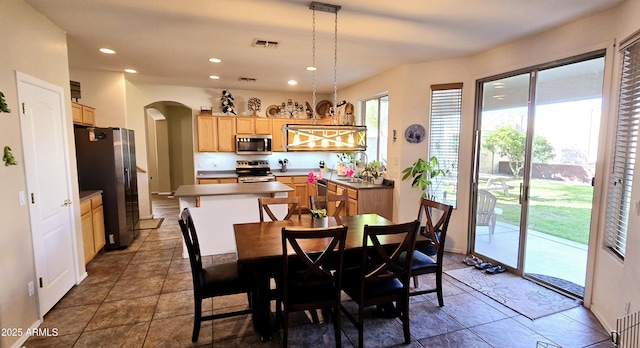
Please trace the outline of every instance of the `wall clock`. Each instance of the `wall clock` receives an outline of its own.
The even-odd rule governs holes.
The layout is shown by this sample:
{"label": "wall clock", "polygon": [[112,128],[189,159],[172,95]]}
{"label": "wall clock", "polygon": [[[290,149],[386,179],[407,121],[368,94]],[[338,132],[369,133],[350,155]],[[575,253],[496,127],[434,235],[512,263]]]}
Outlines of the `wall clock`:
{"label": "wall clock", "polygon": [[408,127],[407,128],[405,132],[405,139],[410,143],[418,143],[422,142],[425,138],[426,134],[425,128],[422,125],[418,124],[413,124]]}

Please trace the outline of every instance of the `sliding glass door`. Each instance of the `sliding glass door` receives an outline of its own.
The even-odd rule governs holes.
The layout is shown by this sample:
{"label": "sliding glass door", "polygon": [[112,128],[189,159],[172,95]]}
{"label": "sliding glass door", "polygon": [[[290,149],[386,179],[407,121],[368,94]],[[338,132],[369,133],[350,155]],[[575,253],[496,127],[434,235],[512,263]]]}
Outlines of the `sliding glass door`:
{"label": "sliding glass door", "polygon": [[559,290],[581,297],[585,281],[587,250],[589,237],[593,191],[592,180],[595,174],[604,66],[604,58],[600,54],[550,66],[540,67],[516,75],[491,79],[479,83],[480,105],[477,121],[476,178],[474,183],[475,223],[472,227],[473,252],[493,261],[507,266],[517,273],[537,280]]}

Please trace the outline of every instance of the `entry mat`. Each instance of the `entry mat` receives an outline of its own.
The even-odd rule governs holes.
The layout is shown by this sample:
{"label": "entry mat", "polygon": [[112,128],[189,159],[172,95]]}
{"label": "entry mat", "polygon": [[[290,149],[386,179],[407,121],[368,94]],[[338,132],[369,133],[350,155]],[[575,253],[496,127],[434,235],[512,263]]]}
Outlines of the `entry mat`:
{"label": "entry mat", "polygon": [[137,224],[135,229],[138,230],[150,229],[154,229],[160,227],[164,219],[165,218],[161,218],[157,219],[140,219]]}
{"label": "entry mat", "polygon": [[533,282],[507,272],[496,274],[488,274],[485,272],[471,267],[447,271],[445,273],[476,290],[532,320],[575,307],[581,304],[580,300],[571,299],[551,290],[545,288]]}

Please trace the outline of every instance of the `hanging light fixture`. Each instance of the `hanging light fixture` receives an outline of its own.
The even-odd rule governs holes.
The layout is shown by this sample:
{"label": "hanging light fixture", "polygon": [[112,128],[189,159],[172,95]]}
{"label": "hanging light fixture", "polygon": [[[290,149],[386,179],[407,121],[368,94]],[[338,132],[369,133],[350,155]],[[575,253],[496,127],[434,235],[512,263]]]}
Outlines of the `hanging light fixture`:
{"label": "hanging light fixture", "polygon": [[[336,121],[338,100],[337,93],[337,56],[338,12],[341,6],[317,2],[313,2],[308,6],[312,11],[312,65],[306,68],[313,73],[312,109],[314,124],[288,124],[283,128],[287,142],[287,151],[315,151],[316,141],[320,141],[321,151],[337,152],[366,151],[366,126],[338,125]],[[332,125],[320,125],[316,123],[318,118],[316,111],[316,51],[316,11],[326,12],[335,14],[334,45],[333,97],[334,101],[333,106],[330,110]],[[347,138],[347,142],[342,141]]]}

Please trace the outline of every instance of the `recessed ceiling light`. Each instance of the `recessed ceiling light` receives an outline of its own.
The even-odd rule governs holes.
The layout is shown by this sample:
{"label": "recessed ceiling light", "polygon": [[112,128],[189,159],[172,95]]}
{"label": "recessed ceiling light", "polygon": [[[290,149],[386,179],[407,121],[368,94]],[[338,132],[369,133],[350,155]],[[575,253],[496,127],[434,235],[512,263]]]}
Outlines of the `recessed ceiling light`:
{"label": "recessed ceiling light", "polygon": [[100,48],[99,51],[106,54],[115,54],[116,52],[114,50],[107,48]]}
{"label": "recessed ceiling light", "polygon": [[505,99],[505,95],[495,95],[492,97],[498,100],[503,100]]}
{"label": "recessed ceiling light", "polygon": [[316,71],[317,69],[316,67],[312,66],[307,66],[306,69],[308,71]]}
{"label": "recessed ceiling light", "polygon": [[297,85],[298,82],[294,80],[289,80],[287,83],[290,85]]}
{"label": "recessed ceiling light", "polygon": [[137,70],[128,68],[123,70],[127,73],[137,73]]}
{"label": "recessed ceiling light", "polygon": [[500,89],[505,88],[505,83],[501,82],[495,82],[494,84],[493,82],[493,87],[497,89]]}
{"label": "recessed ceiling light", "polygon": [[215,80],[220,79],[220,77],[216,75],[210,75],[209,77],[210,79],[214,79]]}
{"label": "recessed ceiling light", "polygon": [[217,58],[209,58],[209,61],[213,63],[220,63],[221,61],[221,59]]}

